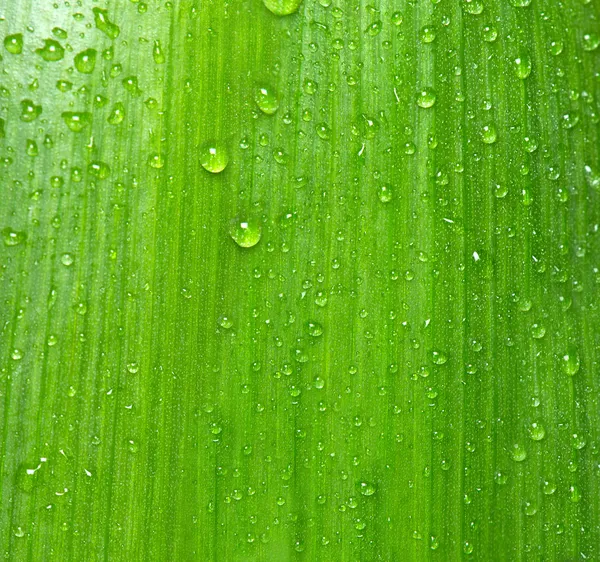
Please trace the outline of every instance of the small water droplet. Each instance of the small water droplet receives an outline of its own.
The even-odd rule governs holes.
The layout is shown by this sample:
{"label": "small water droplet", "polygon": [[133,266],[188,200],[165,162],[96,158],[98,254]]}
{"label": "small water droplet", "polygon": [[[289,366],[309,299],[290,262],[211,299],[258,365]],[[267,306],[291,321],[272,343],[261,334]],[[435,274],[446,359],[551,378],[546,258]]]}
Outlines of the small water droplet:
{"label": "small water droplet", "polygon": [[545,438],[546,433],[545,429],[542,424],[537,422],[532,422],[528,429],[529,434],[532,440],[536,441],[540,441]]}
{"label": "small water droplet", "polygon": [[492,144],[496,142],[497,138],[497,130],[494,124],[490,124],[484,126],[481,133],[482,137],[482,141],[486,144]]}
{"label": "small water droplet", "polygon": [[157,64],[164,64],[166,60],[161,44],[159,40],[155,40],[153,46],[153,50],[152,50],[154,62]]}
{"label": "small water droplet", "polygon": [[99,161],[94,161],[89,164],[88,168],[88,172],[99,179],[105,179],[109,176],[110,172],[110,167],[106,163]]}
{"label": "small water droplet", "polygon": [[125,118],[125,107],[122,102],[118,102],[114,104],[114,105],[109,114],[107,118],[107,122],[112,125],[118,125],[122,123]]}

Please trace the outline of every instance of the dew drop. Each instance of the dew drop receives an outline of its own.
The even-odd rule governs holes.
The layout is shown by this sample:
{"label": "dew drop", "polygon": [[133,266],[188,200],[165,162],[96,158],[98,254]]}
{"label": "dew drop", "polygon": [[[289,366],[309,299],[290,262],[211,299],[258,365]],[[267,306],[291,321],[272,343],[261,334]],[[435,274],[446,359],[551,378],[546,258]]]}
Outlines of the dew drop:
{"label": "dew drop", "polygon": [[276,15],[281,16],[289,15],[295,13],[298,9],[302,1],[303,0],[263,0],[265,7],[271,12]]}
{"label": "dew drop", "polygon": [[515,73],[518,78],[523,80],[529,77],[531,73],[532,68],[532,64],[531,59],[528,54],[524,53],[514,59],[514,67]]}
{"label": "dew drop", "polygon": [[109,176],[110,172],[110,167],[106,163],[99,161],[94,161],[89,164],[88,168],[88,172],[99,179],[105,179]]}
{"label": "dew drop", "polygon": [[79,53],[74,57],[74,61],[75,67],[80,73],[86,74],[90,74],[94,71],[96,63],[97,54],[97,50],[89,48]]}
{"label": "dew drop", "polygon": [[583,35],[582,42],[582,46],[583,50],[588,52],[595,51],[600,45],[600,37],[598,34],[591,32],[593,33],[587,33]]}
{"label": "dew drop", "polygon": [[492,144],[496,142],[497,138],[497,130],[494,124],[485,125],[482,130],[481,137],[482,135],[482,141],[486,144]]}
{"label": "dew drop", "polygon": [[360,491],[360,493],[364,496],[370,496],[374,495],[376,491],[376,487],[373,483],[367,482],[361,482],[359,487]]}
{"label": "dew drop", "polygon": [[108,17],[108,10],[96,7],[93,8],[94,20],[96,28],[112,39],[116,39],[120,35],[120,30],[119,26],[112,22]]}
{"label": "dew drop", "polygon": [[573,346],[569,346],[564,354],[561,359],[561,364],[563,372],[569,376],[573,376],[577,374],[580,368],[580,360],[579,353],[577,348]]}
{"label": "dew drop", "polygon": [[383,203],[387,203],[391,201],[393,197],[393,193],[390,187],[385,185],[383,185],[378,187],[377,192],[379,200]]}
{"label": "dew drop", "polygon": [[425,109],[430,108],[435,104],[436,100],[436,94],[432,88],[427,88],[418,92],[416,100],[418,106]]}
{"label": "dew drop", "polygon": [[59,42],[53,39],[45,39],[43,47],[36,49],[36,53],[42,57],[46,61],[50,62],[54,62],[59,61],[63,59],[65,50]]}
{"label": "dew drop", "polygon": [[36,105],[32,100],[28,99],[21,100],[21,112],[20,119],[25,122],[32,122],[37,119],[42,112],[42,108],[40,105]]}
{"label": "dew drop", "polygon": [[62,117],[65,123],[70,130],[74,132],[80,132],[87,126],[91,123],[92,117],[90,113],[86,112],[63,112]]}
{"label": "dew drop", "polygon": [[323,333],[323,326],[319,323],[314,321],[311,321],[307,322],[306,327],[308,334],[312,337],[320,337]]}
{"label": "dew drop", "polygon": [[12,54],[21,54],[23,49],[23,35],[19,33],[6,36],[4,40],[4,46],[7,51]]}
{"label": "dew drop", "polygon": [[218,142],[208,142],[200,149],[200,161],[203,168],[209,172],[216,174],[222,172],[226,167],[229,160],[227,152],[224,146]]}
{"label": "dew drop", "polygon": [[231,237],[237,245],[243,248],[249,248],[255,246],[260,241],[262,233],[262,228],[259,222],[254,219],[234,219],[231,223],[229,229],[229,233]]}
{"label": "dew drop", "polygon": [[273,90],[265,86],[261,86],[256,90],[255,97],[255,101],[258,107],[261,111],[267,115],[271,115],[275,114],[279,107],[279,102],[276,95]]}
{"label": "dew drop", "polygon": [[529,426],[528,431],[531,439],[535,441],[540,441],[545,438],[546,433],[545,429],[541,423],[534,422]]}
{"label": "dew drop", "polygon": [[18,231],[10,227],[7,227],[2,230],[2,238],[5,245],[10,247],[19,245],[25,242],[27,237],[25,232]]}

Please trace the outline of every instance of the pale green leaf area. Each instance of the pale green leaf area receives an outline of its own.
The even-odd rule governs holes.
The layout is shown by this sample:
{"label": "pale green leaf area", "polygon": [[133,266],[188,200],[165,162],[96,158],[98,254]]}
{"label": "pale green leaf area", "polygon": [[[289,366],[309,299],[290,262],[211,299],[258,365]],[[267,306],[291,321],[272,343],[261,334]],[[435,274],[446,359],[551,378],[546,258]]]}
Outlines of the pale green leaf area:
{"label": "pale green leaf area", "polygon": [[600,9],[596,0],[0,0],[0,553],[9,561],[422,561],[538,561],[600,560],[600,144]]}

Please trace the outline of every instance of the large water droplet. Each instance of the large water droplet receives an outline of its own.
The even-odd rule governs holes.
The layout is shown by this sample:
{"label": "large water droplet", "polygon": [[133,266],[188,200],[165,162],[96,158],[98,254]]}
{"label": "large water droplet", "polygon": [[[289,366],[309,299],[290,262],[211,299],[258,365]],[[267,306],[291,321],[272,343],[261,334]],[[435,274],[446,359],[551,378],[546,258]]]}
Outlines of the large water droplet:
{"label": "large water droplet", "polygon": [[282,16],[291,14],[297,11],[302,1],[303,0],[263,0],[265,7],[274,14],[277,15]]}
{"label": "large water droplet", "polygon": [[566,353],[562,356],[561,361],[563,372],[569,376],[573,376],[579,372],[580,366],[580,360],[579,353],[577,348],[573,346],[568,346]]}
{"label": "large water droplet", "polygon": [[97,8],[93,8],[94,19],[96,27],[111,39],[115,39],[119,36],[120,32],[119,26],[113,23],[108,17],[108,10],[99,8],[95,7]]}
{"label": "large water droplet", "polygon": [[36,49],[36,53],[38,53],[45,61],[54,62],[59,61],[63,59],[65,50],[56,40],[52,39],[45,39],[44,41],[45,43],[43,47]]}
{"label": "large water droplet", "polygon": [[226,167],[229,160],[227,152],[224,146],[218,142],[209,142],[203,146],[200,152],[200,162],[204,169],[212,173],[221,173]]}
{"label": "large water droplet", "polygon": [[10,227],[7,227],[2,230],[2,235],[3,241],[6,246],[16,246],[25,242],[26,238],[26,233],[18,231]]}
{"label": "large water droplet", "polygon": [[435,104],[436,100],[436,96],[435,91],[431,88],[425,88],[418,92],[416,99],[418,106],[425,109],[430,108]]}
{"label": "large water droplet", "polygon": [[22,53],[23,47],[23,35],[19,33],[17,34],[9,35],[5,37],[4,42],[4,46],[7,51],[12,54],[18,54]]}
{"label": "large water droplet", "polygon": [[86,49],[75,56],[74,59],[75,68],[80,72],[84,74],[91,74],[95,67],[97,55],[97,51],[94,49]]}
{"label": "large water droplet", "polygon": [[42,112],[42,107],[35,104],[31,99],[26,99],[21,101],[21,113],[20,117],[22,121],[27,122],[31,122],[37,119]]}
{"label": "large water droplet", "polygon": [[260,224],[257,220],[251,218],[249,219],[234,219],[231,223],[229,229],[229,234],[236,244],[243,248],[249,248],[255,246],[260,241],[262,233],[262,228]]}
{"label": "large water droplet", "polygon": [[76,132],[80,132],[87,126],[91,123],[92,117],[90,113],[86,112],[63,112],[62,117],[65,123],[71,131]]}
{"label": "large water droplet", "polygon": [[264,86],[260,86],[257,90],[255,94],[255,100],[257,105],[262,112],[268,115],[272,115],[278,110],[279,106],[279,102],[273,90]]}

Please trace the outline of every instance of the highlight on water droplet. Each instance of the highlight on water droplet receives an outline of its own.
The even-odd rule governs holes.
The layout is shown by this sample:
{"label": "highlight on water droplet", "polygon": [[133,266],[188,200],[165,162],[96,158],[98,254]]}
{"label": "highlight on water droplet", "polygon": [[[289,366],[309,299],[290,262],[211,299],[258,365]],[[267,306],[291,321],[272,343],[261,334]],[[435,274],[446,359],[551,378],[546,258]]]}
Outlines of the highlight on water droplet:
{"label": "highlight on water droplet", "polygon": [[229,159],[227,151],[225,147],[222,143],[216,141],[212,141],[204,144],[200,151],[200,162],[203,168],[209,172],[216,174],[222,172],[228,164]]}
{"label": "highlight on water droplet", "polygon": [[436,100],[436,96],[435,91],[431,88],[425,88],[417,93],[416,101],[418,106],[425,109],[430,108],[435,104]]}
{"label": "highlight on water droplet", "polygon": [[259,109],[264,113],[268,115],[273,115],[278,110],[279,106],[279,102],[275,93],[272,89],[265,86],[261,86],[257,88],[255,95],[255,101]]}
{"label": "highlight on water droplet", "polygon": [[280,16],[289,15],[295,13],[298,9],[303,0],[263,0],[263,3],[268,10],[274,14]]}
{"label": "highlight on water droplet", "polygon": [[12,54],[21,54],[23,49],[23,36],[20,32],[19,33],[6,36],[4,40],[4,46],[7,51]]}
{"label": "highlight on water droplet", "polygon": [[74,57],[74,61],[75,67],[80,73],[87,74],[91,74],[95,68],[97,55],[97,50],[89,48],[79,53]]}
{"label": "highlight on water droplet", "polygon": [[253,218],[236,218],[231,221],[229,229],[229,233],[234,242],[239,246],[243,248],[250,248],[256,245],[260,241],[262,233],[262,228],[259,222]]}

